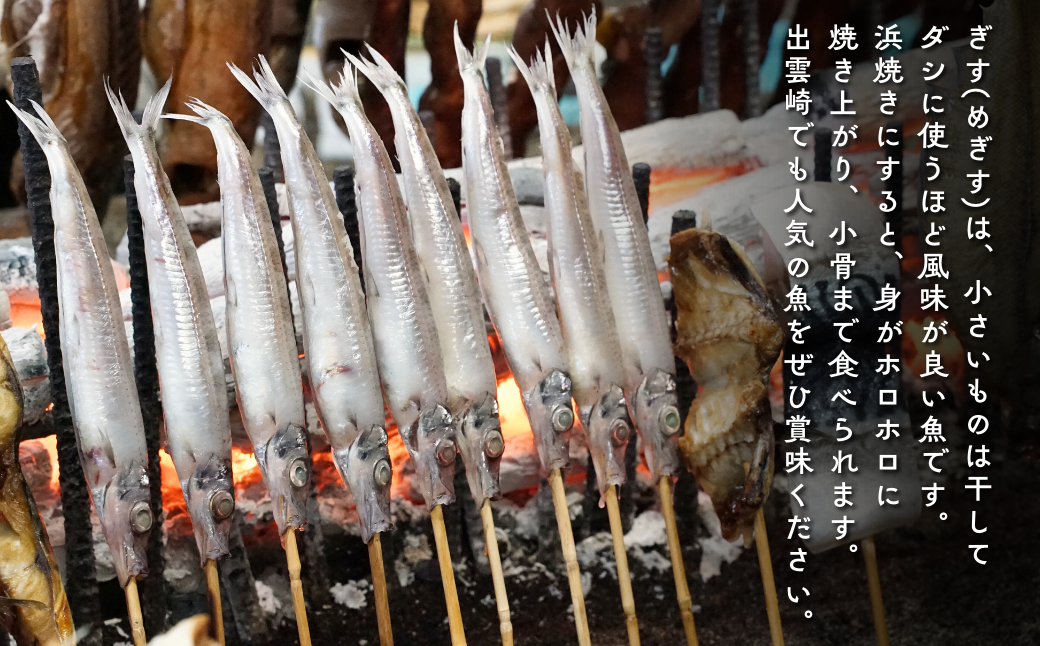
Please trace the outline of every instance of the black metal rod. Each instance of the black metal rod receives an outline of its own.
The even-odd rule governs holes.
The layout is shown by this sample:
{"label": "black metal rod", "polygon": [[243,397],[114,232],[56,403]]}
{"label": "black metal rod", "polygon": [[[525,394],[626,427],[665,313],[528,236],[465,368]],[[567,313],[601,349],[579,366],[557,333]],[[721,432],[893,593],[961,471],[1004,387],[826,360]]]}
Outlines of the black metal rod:
{"label": "black metal rod", "polygon": [[719,48],[719,35],[720,27],[718,19],[719,0],[702,0],[701,28],[703,97],[700,106],[700,112],[708,112],[720,109],[721,103],[721,78]]}
{"label": "black metal rod", "polygon": [[642,213],[644,224],[648,223],[649,213],[649,204],[651,177],[651,169],[650,165],[642,162],[638,162],[632,166],[632,172],[633,180]]}
{"label": "black metal rod", "polygon": [[272,118],[266,110],[262,110],[260,125],[264,128],[264,156],[263,165],[272,171],[276,182],[282,180],[283,176],[283,171],[280,153],[280,144]]}
{"label": "black metal rod", "polygon": [[489,97],[493,108],[497,129],[503,144],[505,159],[513,159],[512,139],[508,116],[508,108],[507,99],[502,71],[501,59],[492,56],[486,59],[486,72],[488,84]]}
{"label": "black metal rod", "polygon": [[825,127],[821,127],[814,132],[814,180],[818,182],[831,182],[832,143],[831,138],[833,134],[832,129]]}
{"label": "black metal rod", "polygon": [[142,414],[148,458],[147,471],[149,479],[150,507],[156,521],[149,535],[146,551],[150,576],[140,582],[142,609],[146,633],[155,636],[167,628],[167,603],[164,576],[165,562],[162,549],[163,542],[162,503],[159,430],[162,420],[162,410],[160,398],[144,241],[143,225],[134,184],[135,170],[132,158],[128,154],[124,159],[124,180],[126,191],[127,234],[133,329],[134,373]]}
{"label": "black metal rod", "polygon": [[362,276],[361,285],[363,291],[365,287],[363,270],[363,261],[354,183],[354,172],[351,166],[342,166],[333,171],[333,184],[337,205],[344,219],[344,223],[348,237],[352,247],[354,259]]}
{"label": "black metal rod", "polygon": [[448,178],[447,181],[453,204],[457,215],[461,220],[461,185],[455,178]]}
{"label": "black metal rod", "polygon": [[647,28],[644,38],[645,61],[646,67],[645,93],[646,103],[645,119],[647,123],[654,123],[664,118],[663,90],[663,81],[661,71],[661,66],[664,60],[663,31],[657,27]]}
{"label": "black metal rod", "polygon": [[745,76],[745,113],[748,118],[760,116],[762,112],[762,100],[760,88],[759,72],[762,58],[760,48],[759,15],[759,0],[742,0],[742,16]]}
{"label": "black metal rod", "polygon": [[[67,572],[76,574],[66,577],[65,588],[75,624],[87,633],[78,642],[90,646],[102,644],[101,616],[90,515],[90,502],[69,407],[60,341],[59,313],[53,219],[49,194],[51,184],[48,165],[42,149],[24,124],[19,121],[18,130],[22,154],[43,324],[53,402],[51,421],[56,434],[60,484],[64,518]],[[36,114],[29,101],[42,104],[42,92],[37,69],[32,57],[20,57],[12,60],[11,68],[14,102],[19,109]]]}

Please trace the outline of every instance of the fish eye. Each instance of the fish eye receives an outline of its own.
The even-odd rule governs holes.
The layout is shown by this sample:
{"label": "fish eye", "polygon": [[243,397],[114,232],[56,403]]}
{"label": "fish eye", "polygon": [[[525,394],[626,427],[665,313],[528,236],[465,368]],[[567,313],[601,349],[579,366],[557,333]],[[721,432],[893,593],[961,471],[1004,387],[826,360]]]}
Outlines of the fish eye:
{"label": "fish eye", "polygon": [[574,423],[574,415],[569,405],[560,405],[555,408],[552,414],[552,421],[554,430],[558,433],[566,432],[571,429]]}
{"label": "fish eye", "polygon": [[392,478],[392,468],[389,461],[385,458],[380,460],[374,465],[373,476],[378,487],[386,487],[390,482]]}
{"label": "fish eye", "polygon": [[628,441],[630,434],[630,427],[625,421],[618,419],[613,422],[610,428],[610,436],[613,443],[619,447],[623,445]]}
{"label": "fish eye", "polygon": [[662,433],[667,437],[671,437],[680,431],[680,416],[676,407],[672,406],[666,406],[659,412],[659,417]]}
{"label": "fish eye", "polygon": [[504,439],[502,433],[497,429],[489,431],[485,436],[484,441],[484,450],[487,456],[491,458],[498,458],[504,453]]}
{"label": "fish eye", "polygon": [[235,502],[232,494],[225,490],[220,490],[213,493],[210,498],[210,509],[211,513],[216,520],[221,521],[228,519],[234,511],[235,507]]}
{"label": "fish eye", "polygon": [[305,460],[301,458],[295,458],[289,465],[288,469],[289,479],[292,485],[297,488],[305,486],[309,480],[309,470]]}
{"label": "fish eye", "polygon": [[139,501],[132,506],[129,513],[131,526],[132,530],[136,533],[141,534],[149,531],[153,524],[154,518],[148,503],[144,501]]}
{"label": "fish eye", "polygon": [[457,452],[455,444],[449,440],[442,440],[436,452],[437,458],[442,466],[448,466],[452,464],[455,459]]}

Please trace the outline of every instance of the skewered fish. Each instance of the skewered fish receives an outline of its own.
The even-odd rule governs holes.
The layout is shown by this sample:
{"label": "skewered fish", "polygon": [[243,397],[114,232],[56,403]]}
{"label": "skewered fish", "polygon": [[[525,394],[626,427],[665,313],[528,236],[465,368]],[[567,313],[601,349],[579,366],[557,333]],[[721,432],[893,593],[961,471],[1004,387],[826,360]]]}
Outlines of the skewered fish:
{"label": "skewered fish", "polygon": [[65,139],[42,107],[34,103],[39,118],[10,106],[40,144],[47,158],[51,179],[50,197],[54,219],[61,343],[70,408],[84,474],[113,559],[114,568],[121,586],[147,574],[146,542],[154,521],[149,505],[149,479],[146,471],[147,453],[142,417],[113,269],[98,219]]}
{"label": "skewered fish", "polygon": [[599,244],[596,240],[580,175],[575,171],[571,155],[571,139],[558,105],[550,50],[547,41],[544,56],[538,51],[529,67],[513,49],[510,54],[531,89],[538,114],[546,204],[549,217],[549,263],[568,354],[575,401],[581,422],[586,431],[601,495],[611,486],[624,484],[626,478],[624,456],[630,433],[625,396],[622,388],[624,372],[621,360],[621,351],[605,282]]}
{"label": "skewered fish", "polygon": [[632,418],[642,438],[648,466],[655,482],[663,475],[675,475],[681,466],[676,442],[682,422],[676,405],[675,366],[670,340],[669,326],[648,236],[619,132],[599,84],[593,63],[596,22],[594,14],[571,37],[561,20],[552,27],[568,65],[578,96],[582,137],[585,148],[585,183],[592,220],[601,241],[607,289],[617,328],[625,374],[624,388]]}
{"label": "skewered fish", "polygon": [[407,448],[415,463],[418,486],[429,509],[454,502],[455,423],[449,411],[448,391],[437,331],[415,250],[411,244],[402,196],[384,145],[366,116],[358,90],[356,73],[349,63],[345,63],[339,84],[330,87],[312,78],[315,89],[335,107],[345,121],[354,150],[355,188],[359,206],[366,290],[380,376],[387,402]]}
{"label": "skewered fish", "polygon": [[366,306],[350,242],[320,161],[265,58],[259,57],[260,70],[254,73],[255,81],[233,65],[229,67],[234,75],[271,115],[278,136],[293,226],[297,286],[300,296],[304,342],[311,391],[320,424],[327,435],[338,470],[354,496],[360,519],[363,540],[368,543],[374,534],[390,528],[389,488],[393,472],[386,444],[384,405]]}
{"label": "skewered fish", "polygon": [[155,139],[162,108],[170,91],[171,79],[149,100],[139,126],[122,98],[108,90],[108,99],[117,117],[135,165],[135,187],[142,218],[157,360],[165,424],[166,448],[175,465],[186,500],[202,562],[228,555],[228,538],[235,505],[231,465],[231,439],[228,421],[229,414],[224,368],[204,278],[188,228],[159,159]]}
{"label": "skewered fish", "polygon": [[74,639],[73,621],[53,551],[30,491],[22,473],[19,458],[18,430],[22,420],[22,395],[13,361],[6,344],[0,339],[0,466],[0,594],[4,600],[10,600],[11,605],[0,606],[0,625],[20,644],[52,644]]}
{"label": "skewered fish", "polygon": [[384,57],[370,47],[373,64],[347,54],[348,58],[382,93],[387,100],[394,120],[395,142],[404,179],[404,192],[414,245],[426,278],[425,282],[439,339],[449,394],[450,411],[457,424],[456,438],[476,505],[480,509],[485,499],[499,494],[499,470],[504,444],[498,412],[496,375],[485,326],[478,282],[445,177],[425,129],[409,99],[405,83]]}
{"label": "skewered fish", "polygon": [[196,122],[210,129],[216,144],[218,180],[221,188],[224,273],[228,346],[239,409],[272,501],[280,537],[291,527],[300,528],[306,524],[306,499],[311,471],[300,367],[288,293],[267,202],[258,175],[252,168],[250,152],[227,116],[198,100],[187,105],[199,116],[171,114],[166,117]]}
{"label": "skewered fish", "polygon": [[[721,524],[723,536],[730,540],[741,534],[749,537],[753,515],[769,493],[774,465],[774,441],[766,381],[783,345],[784,332],[761,279],[740,246],[721,234],[705,229],[693,228],[675,235],[671,241],[670,265],[677,312],[676,353],[689,364],[691,374],[702,389],[694,401],[686,422],[686,435],[679,441],[684,458],[701,487],[710,497]],[[751,465],[745,476],[744,463]]]}
{"label": "skewered fish", "polygon": [[560,327],[553,302],[534,254],[509,177],[488,91],[484,83],[484,67],[489,41],[477,47],[471,55],[455,31],[456,51],[465,88],[465,105],[463,111],[463,164],[466,180],[468,218],[472,237],[471,253],[475,258],[480,284],[491,319],[504,346],[510,368],[518,384],[535,438],[543,470],[547,473],[567,466],[569,434],[574,422],[571,400],[572,385]]}

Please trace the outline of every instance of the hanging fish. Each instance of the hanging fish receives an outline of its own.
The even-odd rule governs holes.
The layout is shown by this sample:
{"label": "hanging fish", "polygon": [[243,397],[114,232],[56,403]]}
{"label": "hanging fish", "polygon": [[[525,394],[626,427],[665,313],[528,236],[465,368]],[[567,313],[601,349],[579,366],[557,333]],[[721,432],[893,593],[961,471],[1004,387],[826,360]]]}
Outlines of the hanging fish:
{"label": "hanging fish", "polygon": [[356,501],[364,542],[369,543],[373,535],[392,527],[389,505],[392,468],[387,447],[384,406],[369,320],[357,267],[343,221],[318,156],[266,60],[261,56],[253,79],[233,65],[228,65],[235,77],[270,113],[278,136],[293,229],[297,282],[310,387],[318,419],[332,447],[333,460]]}
{"label": "hanging fish", "polygon": [[378,134],[366,117],[357,86],[356,71],[346,62],[339,84],[331,87],[311,78],[313,87],[336,108],[345,121],[352,142],[355,168],[355,188],[359,209],[366,290],[380,376],[388,405],[416,467],[417,484],[428,508],[453,502],[455,498],[453,479],[456,454],[454,421],[449,411],[448,391],[437,331],[416,252],[411,243],[402,196],[386,150]]}
{"label": "hanging fish", "polygon": [[115,113],[135,164],[135,187],[142,218],[146,262],[165,427],[166,449],[175,464],[193,526],[202,562],[228,555],[228,538],[235,505],[231,463],[231,435],[224,368],[204,278],[194,244],[155,147],[158,124],[171,84],[170,80],[148,101],[139,126],[123,99],[107,89],[108,99]]}
{"label": "hanging fish", "polygon": [[467,210],[472,240],[471,252],[475,258],[480,284],[491,319],[504,346],[510,368],[518,384],[535,438],[543,470],[547,473],[567,466],[569,434],[574,422],[571,400],[572,385],[560,326],[549,290],[535,258],[506,167],[503,149],[484,78],[484,65],[490,40],[477,47],[471,55],[455,30],[456,52],[465,89],[462,129],[463,165],[466,178]]}
{"label": "hanging fish", "polygon": [[51,178],[50,196],[53,218],[62,353],[71,414],[84,474],[110,550],[120,586],[125,587],[130,579],[147,575],[146,542],[154,520],[149,504],[149,479],[146,472],[147,450],[142,418],[115,277],[97,215],[64,137],[42,107],[33,102],[39,118],[11,106],[42,147],[47,159]]}
{"label": "hanging fish", "polygon": [[621,356],[625,372],[624,388],[631,416],[641,436],[649,470],[654,481],[665,475],[676,475],[681,467],[677,443],[682,424],[677,405],[674,356],[671,345],[669,325],[647,231],[618,129],[598,81],[593,60],[596,28],[595,14],[585,19],[584,29],[579,28],[572,37],[563,22],[558,19],[552,29],[567,62],[577,92],[582,139],[585,150],[585,186],[593,224],[596,229],[605,272],[606,284],[621,346]]}
{"label": "hanging fish", "polygon": [[498,414],[497,381],[485,326],[478,282],[468,251],[460,220],[453,203],[446,179],[428,136],[409,98],[405,83],[385,58],[370,46],[371,63],[348,54],[347,58],[377,87],[389,104],[394,123],[395,143],[404,182],[403,186],[412,238],[423,272],[439,340],[449,394],[450,411],[457,424],[456,438],[465,467],[470,489],[479,510],[485,499],[498,495],[500,462],[505,446]]}
{"label": "hanging fish", "polygon": [[624,455],[631,432],[622,384],[624,375],[619,342],[605,282],[602,259],[581,181],[572,161],[570,135],[559,108],[549,46],[546,41],[545,56],[538,52],[529,67],[513,49],[509,52],[532,92],[538,116],[546,205],[549,223],[549,264],[568,356],[575,400],[580,420],[586,432],[601,495],[612,485],[622,485],[626,479]]}
{"label": "hanging fish", "polygon": [[290,528],[302,528],[306,523],[306,501],[311,470],[300,366],[288,293],[268,206],[259,177],[251,164],[250,152],[229,118],[214,108],[198,100],[186,105],[198,115],[168,114],[168,118],[192,121],[210,129],[217,149],[217,176],[221,191],[223,253],[228,345],[239,409],[245,429],[252,443],[259,468],[270,493],[280,537]]}

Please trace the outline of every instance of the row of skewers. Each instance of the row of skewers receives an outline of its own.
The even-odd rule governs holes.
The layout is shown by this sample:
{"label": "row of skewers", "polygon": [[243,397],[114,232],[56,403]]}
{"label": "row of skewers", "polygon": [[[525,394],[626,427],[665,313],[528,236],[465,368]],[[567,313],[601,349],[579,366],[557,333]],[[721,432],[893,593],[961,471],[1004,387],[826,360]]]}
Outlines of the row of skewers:
{"label": "row of skewers", "polygon": [[[625,484],[624,455],[635,429],[640,435],[651,475],[659,487],[687,642],[697,642],[671,502],[671,479],[681,468],[675,365],[668,321],[642,214],[620,137],[597,80],[593,62],[594,16],[572,34],[560,20],[553,27],[577,89],[586,154],[583,178],[572,160],[570,135],[560,114],[549,46],[529,62],[510,52],[537,103],[549,228],[550,289],[538,265],[515,199],[484,78],[487,41],[470,51],[455,32],[456,51],[465,89],[462,132],[469,248],[442,169],[399,75],[374,49],[369,61],[349,54],[337,84],[306,79],[343,116],[353,145],[362,265],[361,270],[318,156],[265,58],[251,76],[229,63],[232,74],[270,114],[278,138],[296,248],[296,281],[302,315],[295,321],[268,204],[247,147],[227,117],[198,99],[188,104],[194,115],[162,114],[171,81],[148,102],[139,124],[119,95],[107,92],[135,166],[134,188],[141,213],[168,453],[178,472],[210,590],[216,638],[223,642],[216,562],[226,555],[234,502],[229,411],[217,333],[196,251],[156,149],[160,118],[182,119],[208,128],[216,144],[221,192],[228,345],[240,413],[271,499],[287,556],[301,644],[310,644],[295,532],[306,524],[305,506],[311,471],[301,372],[293,325],[301,326],[311,398],[340,474],[356,500],[363,540],[369,545],[381,642],[393,643],[378,536],[392,527],[389,494],[393,471],[387,448],[387,408],[414,462],[418,487],[431,514],[453,645],[466,644],[441,508],[454,501],[454,464],[459,454],[484,525],[503,642],[512,644],[510,613],[489,500],[499,494],[499,465],[505,446],[498,418],[497,384],[482,311],[487,309],[521,391],[543,469],[549,476],[567,569],[579,644],[591,644],[561,471],[568,466],[572,428],[583,429],[610,524],[629,642],[640,643],[618,505],[618,488]],[[135,645],[145,642],[135,583],[148,572],[144,545],[155,520],[149,507],[143,425],[114,277],[96,214],[61,133],[39,104],[35,116],[11,106],[42,146],[51,172],[62,342],[69,398],[84,471],[130,610]],[[698,412],[682,449],[721,486],[712,494],[728,535],[744,531],[769,488],[773,434],[748,432],[711,407]],[[358,91],[358,72],[381,92],[390,106],[403,181],[399,184],[384,145],[366,116]],[[729,387],[724,366],[700,378],[718,385],[722,407],[736,388],[741,420],[758,429],[765,388]],[[775,359],[783,333],[772,329],[771,346],[743,368],[743,381],[754,381]],[[745,258],[742,288],[754,294],[761,283]]]}

